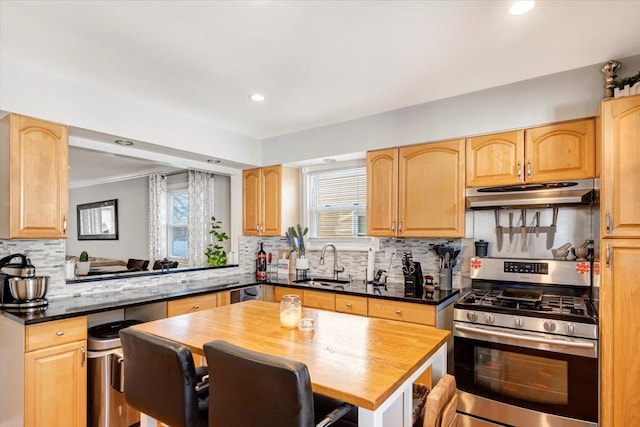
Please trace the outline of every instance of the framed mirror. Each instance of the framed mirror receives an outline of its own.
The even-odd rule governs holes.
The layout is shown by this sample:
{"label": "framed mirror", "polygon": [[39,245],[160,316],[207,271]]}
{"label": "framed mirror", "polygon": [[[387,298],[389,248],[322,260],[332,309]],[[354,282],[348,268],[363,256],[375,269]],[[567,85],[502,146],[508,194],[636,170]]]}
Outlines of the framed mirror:
{"label": "framed mirror", "polygon": [[118,240],[118,227],[117,204],[117,199],[77,205],[77,220],[78,240]]}

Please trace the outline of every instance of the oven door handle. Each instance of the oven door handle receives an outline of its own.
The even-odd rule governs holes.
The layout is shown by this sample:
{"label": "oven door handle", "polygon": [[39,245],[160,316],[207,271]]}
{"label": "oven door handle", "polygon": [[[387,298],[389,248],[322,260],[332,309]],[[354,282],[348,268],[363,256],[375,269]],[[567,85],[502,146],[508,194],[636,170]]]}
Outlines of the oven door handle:
{"label": "oven door handle", "polygon": [[498,331],[492,331],[459,325],[455,325],[456,329],[464,332],[475,333],[485,335],[508,338],[518,340],[525,341],[570,347],[578,348],[595,349],[595,343],[583,342],[564,341],[558,340],[548,339],[537,337],[517,335],[507,333]]}

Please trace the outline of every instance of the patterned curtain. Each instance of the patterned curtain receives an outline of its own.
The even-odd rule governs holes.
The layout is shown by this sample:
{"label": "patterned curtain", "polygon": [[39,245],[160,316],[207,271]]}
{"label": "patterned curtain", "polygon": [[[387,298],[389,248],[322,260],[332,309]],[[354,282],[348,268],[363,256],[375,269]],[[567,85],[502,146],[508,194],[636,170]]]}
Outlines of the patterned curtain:
{"label": "patterned curtain", "polygon": [[149,243],[148,252],[151,265],[153,265],[154,260],[160,260],[167,257],[167,198],[168,194],[166,177],[159,174],[149,175],[149,231],[148,229]]}
{"label": "patterned curtain", "polygon": [[211,235],[209,235],[210,223],[210,219],[213,214],[213,197],[214,177],[211,173],[189,170],[188,175],[189,211],[189,266],[196,267],[206,266],[207,262],[205,254],[206,247],[211,241]]}

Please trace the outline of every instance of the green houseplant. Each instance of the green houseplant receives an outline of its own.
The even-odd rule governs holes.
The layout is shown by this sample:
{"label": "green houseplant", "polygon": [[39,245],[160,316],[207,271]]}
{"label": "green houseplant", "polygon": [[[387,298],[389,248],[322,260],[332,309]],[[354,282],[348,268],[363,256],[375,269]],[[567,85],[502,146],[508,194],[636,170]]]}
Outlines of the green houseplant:
{"label": "green houseplant", "polygon": [[87,275],[90,269],[90,264],[89,257],[87,251],[82,251],[80,255],[76,264],[76,275],[81,276]]}
{"label": "green houseplant", "polygon": [[212,266],[222,266],[227,264],[227,256],[223,246],[221,244],[230,238],[225,232],[221,232],[221,221],[216,220],[215,216],[211,216],[211,229],[208,233],[214,236],[214,242],[208,245],[205,254],[207,257],[208,264]]}
{"label": "green houseplant", "polygon": [[308,233],[308,226],[303,230],[299,223],[295,228],[293,226],[289,228],[286,234],[290,244],[292,251],[299,253],[296,262],[296,269],[301,270],[307,270],[309,267],[309,261],[305,257],[306,251],[304,242],[304,238]]}

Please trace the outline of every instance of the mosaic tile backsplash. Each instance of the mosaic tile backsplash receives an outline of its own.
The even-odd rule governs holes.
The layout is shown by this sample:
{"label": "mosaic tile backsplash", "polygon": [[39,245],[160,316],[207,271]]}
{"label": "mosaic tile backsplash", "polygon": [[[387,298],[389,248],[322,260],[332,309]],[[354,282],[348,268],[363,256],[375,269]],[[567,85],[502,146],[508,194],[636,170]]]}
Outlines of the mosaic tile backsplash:
{"label": "mosaic tile backsplash", "polygon": [[[64,278],[64,264],[66,248],[66,240],[0,240],[0,258],[15,253],[27,253],[36,269],[36,275],[51,276],[47,297],[51,300],[76,296],[126,290],[131,291],[163,284],[178,283],[236,274],[255,273],[255,262],[259,248],[259,242],[263,240],[265,252],[274,254],[274,269],[277,249],[289,249],[288,240],[283,237],[265,237],[239,236],[238,267],[190,271],[165,275],[119,278],[119,279],[67,284]],[[430,274],[437,279],[438,273],[438,257],[430,248],[436,244],[446,244],[462,250],[461,258],[453,271],[453,288],[460,288],[462,282],[460,265],[462,257],[468,258],[468,250],[460,239],[380,239],[380,250],[375,253],[375,269],[381,268],[388,271],[388,285],[393,286],[403,286],[403,279],[401,257],[405,251],[412,251],[414,261],[420,262],[424,274]],[[368,255],[366,251],[338,251],[338,263],[346,269],[339,277],[346,279],[349,272],[356,282],[366,279]],[[309,275],[313,277],[332,277],[333,254],[328,252],[324,266],[319,264],[321,250],[307,250],[307,257],[310,262]],[[390,254],[395,249],[395,256]]]}

